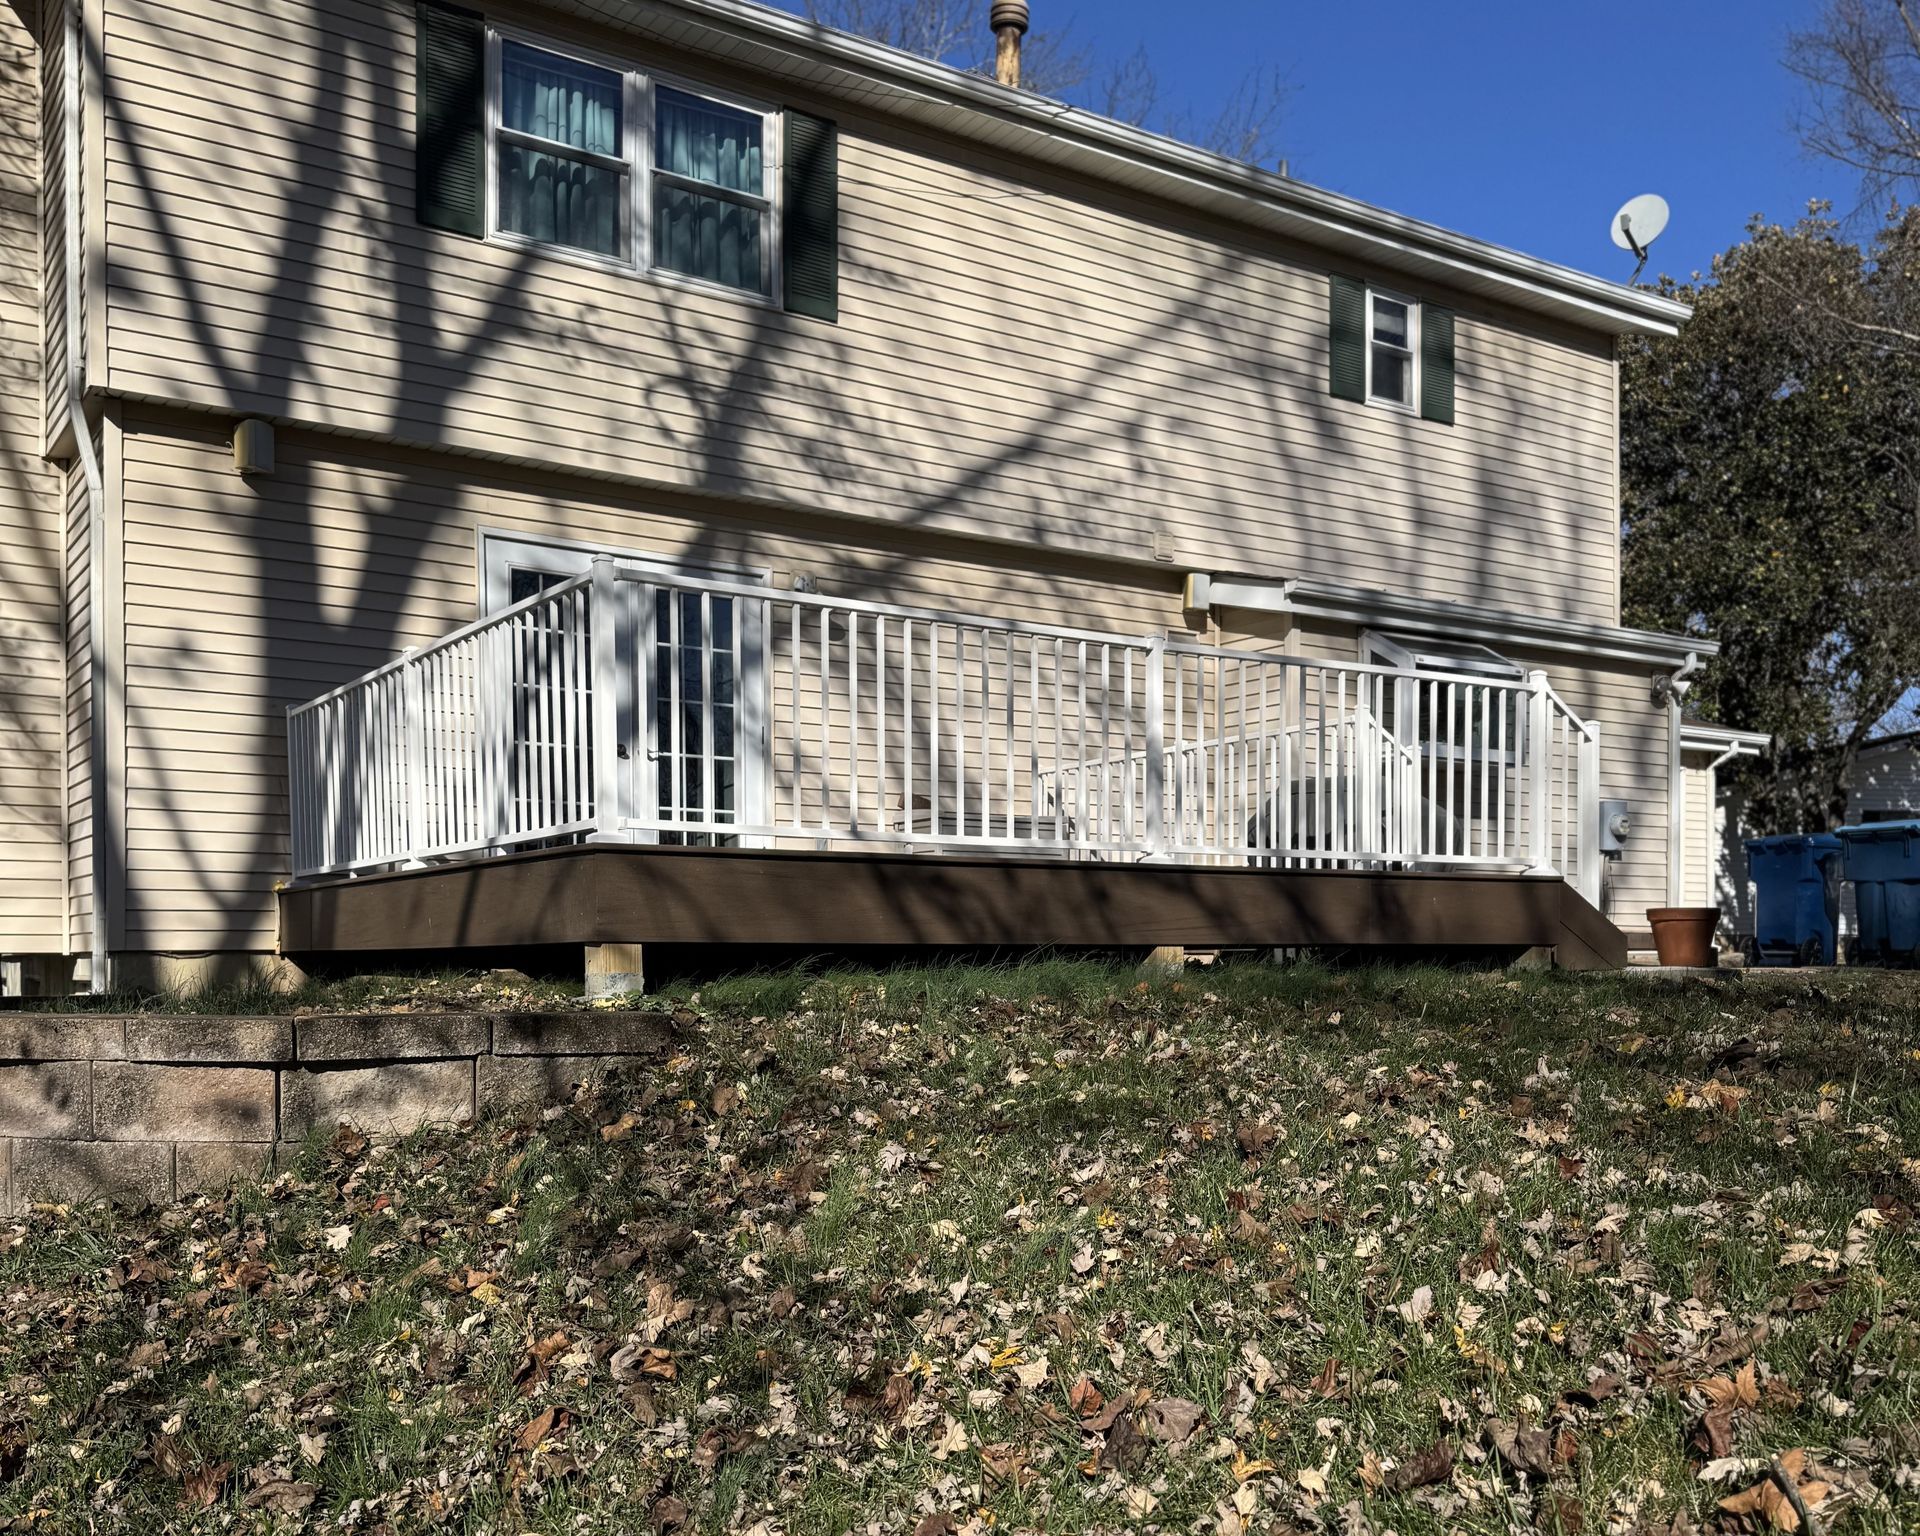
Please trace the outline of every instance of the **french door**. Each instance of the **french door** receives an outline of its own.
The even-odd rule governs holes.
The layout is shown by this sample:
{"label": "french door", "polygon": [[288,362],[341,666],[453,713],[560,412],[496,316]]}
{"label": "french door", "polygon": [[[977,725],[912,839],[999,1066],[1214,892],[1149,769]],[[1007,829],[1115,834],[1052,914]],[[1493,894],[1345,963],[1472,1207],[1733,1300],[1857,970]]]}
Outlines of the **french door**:
{"label": "french door", "polygon": [[[756,840],[723,829],[766,822],[761,746],[746,737],[761,726],[758,710],[744,708],[744,690],[763,677],[764,638],[757,605],[732,595],[634,582],[619,585],[628,607],[620,627],[617,675],[640,683],[623,691],[618,712],[620,770],[626,777],[621,798],[640,819],[659,821],[662,827],[639,834],[642,840],[693,846],[732,846]],[[595,549],[491,539],[483,555],[483,601],[489,612],[510,606],[590,570]],[[539,757],[543,668],[515,668],[512,709],[516,761]],[[671,583],[703,574],[741,583],[754,578],[731,572],[700,571],[617,553],[620,569]],[[568,620],[536,608],[529,617],[527,641],[533,655],[562,638],[546,632]]]}

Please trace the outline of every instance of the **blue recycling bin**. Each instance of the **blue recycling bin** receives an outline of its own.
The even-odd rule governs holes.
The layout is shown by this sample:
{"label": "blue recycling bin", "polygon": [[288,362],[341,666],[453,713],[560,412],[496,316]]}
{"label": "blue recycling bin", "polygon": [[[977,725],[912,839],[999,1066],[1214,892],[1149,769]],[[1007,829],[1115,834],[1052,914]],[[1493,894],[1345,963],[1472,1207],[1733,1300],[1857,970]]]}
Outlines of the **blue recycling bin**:
{"label": "blue recycling bin", "polygon": [[1773,835],[1744,841],[1755,892],[1755,933],[1748,952],[1749,962],[1763,965],[1832,964],[1836,962],[1836,941],[1843,851],[1841,839],[1830,833]]}
{"label": "blue recycling bin", "polygon": [[1909,965],[1920,963],[1920,819],[1862,824],[1841,828],[1838,835],[1843,845],[1846,878],[1855,886],[1858,932],[1851,942],[1849,958],[1866,964]]}

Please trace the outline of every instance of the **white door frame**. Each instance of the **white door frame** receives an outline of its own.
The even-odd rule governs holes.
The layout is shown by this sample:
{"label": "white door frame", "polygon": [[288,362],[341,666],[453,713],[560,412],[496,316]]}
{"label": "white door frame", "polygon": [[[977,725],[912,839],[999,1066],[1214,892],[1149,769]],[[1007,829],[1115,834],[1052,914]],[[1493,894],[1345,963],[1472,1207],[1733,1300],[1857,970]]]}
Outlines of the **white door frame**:
{"label": "white door frame", "polygon": [[[589,573],[596,556],[611,555],[621,568],[679,578],[700,577],[771,587],[772,570],[684,558],[656,550],[621,548],[598,542],[483,528],[477,534],[478,587],[481,617],[511,606],[512,572],[527,569],[570,576]],[[765,643],[756,604],[742,604],[738,609],[742,650],[741,676],[736,679],[736,820],[749,825],[769,821],[770,796],[766,773],[768,724],[756,703],[765,687]],[[632,778],[624,798],[628,805],[654,807],[658,751],[653,739],[655,717],[652,698],[648,700],[622,699],[619,711],[621,744],[647,742],[643,751],[629,751],[624,763]],[[636,645],[652,631],[652,615],[638,612],[638,590],[628,586],[632,604],[625,629]],[[740,846],[760,846],[766,840],[741,835]]]}

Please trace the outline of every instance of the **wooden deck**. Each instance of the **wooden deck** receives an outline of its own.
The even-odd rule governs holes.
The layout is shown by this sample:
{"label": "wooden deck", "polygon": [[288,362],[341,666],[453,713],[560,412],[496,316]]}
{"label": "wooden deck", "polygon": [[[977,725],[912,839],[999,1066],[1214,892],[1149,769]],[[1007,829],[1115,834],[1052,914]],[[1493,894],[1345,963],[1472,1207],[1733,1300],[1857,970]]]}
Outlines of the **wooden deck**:
{"label": "wooden deck", "polygon": [[845,947],[1320,947],[1395,951],[1552,949],[1557,964],[1572,969],[1618,968],[1627,958],[1621,932],[1560,878],[1477,872],[1307,870],[912,854],[862,854],[597,844],[559,848],[385,874],[304,882],[280,893],[281,948],[291,956],[609,944]]}

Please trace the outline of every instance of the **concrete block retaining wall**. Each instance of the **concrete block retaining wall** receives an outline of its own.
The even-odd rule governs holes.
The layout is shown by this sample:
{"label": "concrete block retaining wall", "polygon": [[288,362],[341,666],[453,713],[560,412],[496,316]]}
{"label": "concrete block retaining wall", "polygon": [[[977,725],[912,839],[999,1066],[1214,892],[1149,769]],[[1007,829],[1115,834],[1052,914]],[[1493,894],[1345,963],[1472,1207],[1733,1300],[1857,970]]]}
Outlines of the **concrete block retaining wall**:
{"label": "concrete block retaining wall", "polygon": [[387,1014],[302,1017],[132,1016],[0,1013],[0,1197],[10,1213],[44,1202],[68,1202],[99,1196],[155,1203],[268,1175],[314,1132],[346,1123],[373,1135],[398,1135],[430,1123],[454,1123],[562,1099],[574,1084],[622,1062],[656,1056],[668,1039],[667,1022],[657,1016],[595,1012],[572,1014]]}

